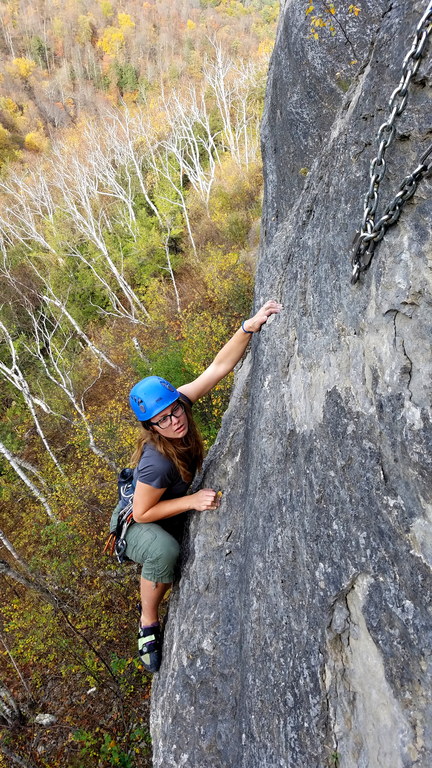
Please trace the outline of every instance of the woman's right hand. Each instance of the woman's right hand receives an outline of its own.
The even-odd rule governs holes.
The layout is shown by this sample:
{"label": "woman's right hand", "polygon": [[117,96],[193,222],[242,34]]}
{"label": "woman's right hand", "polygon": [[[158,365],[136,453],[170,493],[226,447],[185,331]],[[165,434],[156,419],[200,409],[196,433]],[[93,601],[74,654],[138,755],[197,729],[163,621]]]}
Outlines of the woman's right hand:
{"label": "woman's right hand", "polygon": [[189,496],[190,504],[191,509],[199,511],[214,510],[218,508],[219,504],[217,498],[217,493],[212,489],[202,489]]}

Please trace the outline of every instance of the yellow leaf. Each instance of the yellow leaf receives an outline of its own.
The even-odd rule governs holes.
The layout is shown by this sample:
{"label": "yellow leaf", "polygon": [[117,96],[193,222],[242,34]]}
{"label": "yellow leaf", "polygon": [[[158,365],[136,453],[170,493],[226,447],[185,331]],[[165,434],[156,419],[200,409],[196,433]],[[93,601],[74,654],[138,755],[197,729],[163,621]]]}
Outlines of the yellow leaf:
{"label": "yellow leaf", "polygon": [[36,152],[40,152],[46,150],[48,145],[48,142],[45,136],[37,131],[33,131],[26,134],[24,141],[24,147],[29,151]]}
{"label": "yellow leaf", "polygon": [[103,50],[108,56],[116,56],[123,47],[125,42],[125,38],[122,30],[116,27],[108,26],[104,31],[102,38],[98,41],[97,46]]}
{"label": "yellow leaf", "polygon": [[135,23],[130,15],[125,13],[120,13],[119,11],[118,16],[118,22],[121,29],[124,30],[129,28],[130,29],[135,27]]}
{"label": "yellow leaf", "polygon": [[7,66],[8,71],[13,75],[21,78],[27,80],[30,76],[36,67],[36,63],[31,59],[23,57],[19,57],[13,59],[12,63]]}

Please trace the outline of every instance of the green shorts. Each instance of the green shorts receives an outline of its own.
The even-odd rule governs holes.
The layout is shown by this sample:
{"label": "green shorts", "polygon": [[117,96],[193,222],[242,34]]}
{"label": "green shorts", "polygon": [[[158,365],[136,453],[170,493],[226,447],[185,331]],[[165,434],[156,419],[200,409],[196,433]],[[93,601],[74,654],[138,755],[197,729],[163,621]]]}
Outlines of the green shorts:
{"label": "green shorts", "polygon": [[[180,546],[176,538],[156,523],[134,523],[127,529],[126,540],[127,545],[125,553],[129,559],[142,565],[141,576],[149,581],[161,583],[172,583],[174,576],[174,569],[179,556]],[[114,514],[111,523],[111,531],[115,527]]]}

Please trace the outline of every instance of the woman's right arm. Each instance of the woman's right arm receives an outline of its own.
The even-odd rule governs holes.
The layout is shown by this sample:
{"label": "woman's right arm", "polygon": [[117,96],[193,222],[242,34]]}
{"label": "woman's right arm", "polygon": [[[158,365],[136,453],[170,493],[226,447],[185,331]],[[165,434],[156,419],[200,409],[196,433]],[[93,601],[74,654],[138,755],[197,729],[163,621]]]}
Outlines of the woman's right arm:
{"label": "woman's right arm", "polygon": [[162,519],[174,516],[186,511],[193,510],[201,511],[217,509],[218,505],[216,501],[216,492],[211,489],[203,489],[193,494],[172,499],[159,501],[166,490],[165,488],[160,489],[138,481],[135,490],[133,500],[133,517],[135,521],[140,523],[155,522]]}

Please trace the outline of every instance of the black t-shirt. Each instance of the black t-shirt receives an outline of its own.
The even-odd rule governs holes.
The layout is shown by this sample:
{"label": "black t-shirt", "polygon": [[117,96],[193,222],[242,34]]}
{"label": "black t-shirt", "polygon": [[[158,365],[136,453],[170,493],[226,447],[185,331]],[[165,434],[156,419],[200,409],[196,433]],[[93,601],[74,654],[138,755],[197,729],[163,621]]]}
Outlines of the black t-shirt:
{"label": "black t-shirt", "polygon": [[167,488],[160,500],[178,498],[185,495],[188,489],[190,484],[183,480],[173,462],[159,452],[156,447],[149,443],[144,446],[142,454],[137,467],[137,479],[141,482],[156,488]]}
{"label": "black t-shirt", "polygon": [[[136,477],[139,481],[156,488],[166,488],[160,500],[161,501],[182,497],[186,494],[190,484],[184,481],[173,462],[159,452],[156,447],[148,442],[144,447],[136,472]],[[186,513],[181,513],[174,516],[154,521],[172,535],[179,541],[181,541],[186,520]]]}

